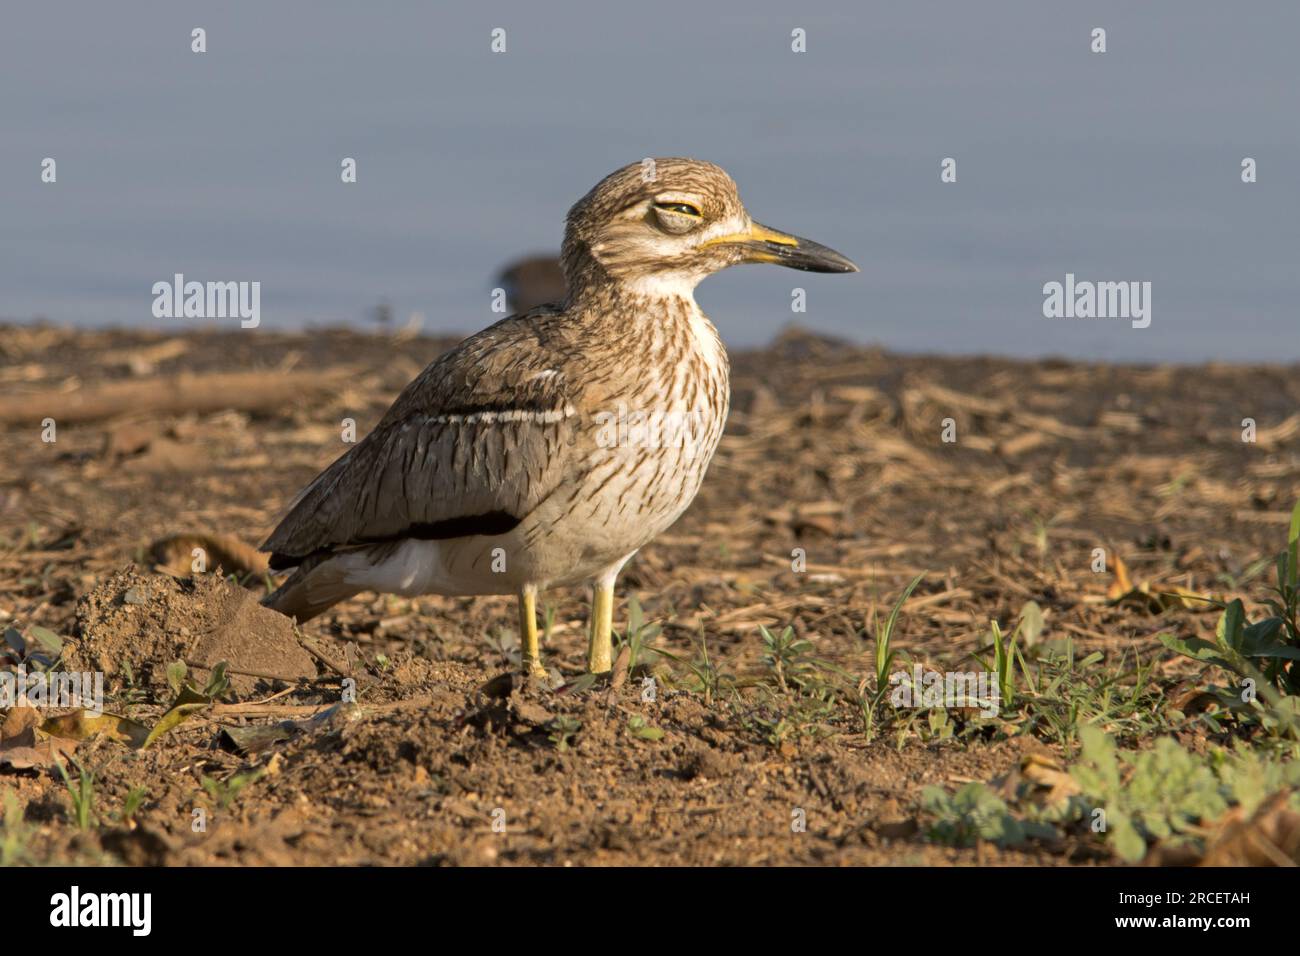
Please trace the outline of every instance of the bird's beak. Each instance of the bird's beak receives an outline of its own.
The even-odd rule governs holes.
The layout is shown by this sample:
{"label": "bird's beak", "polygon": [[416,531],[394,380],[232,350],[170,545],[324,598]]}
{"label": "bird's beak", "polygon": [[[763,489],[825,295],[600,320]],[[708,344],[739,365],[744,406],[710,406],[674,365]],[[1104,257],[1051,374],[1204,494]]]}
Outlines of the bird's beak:
{"label": "bird's beak", "polygon": [[725,244],[740,248],[744,262],[771,263],[805,271],[827,273],[847,273],[859,271],[857,266],[846,257],[825,246],[810,240],[777,231],[756,223],[752,223],[749,232],[727,235],[707,240],[703,246]]}

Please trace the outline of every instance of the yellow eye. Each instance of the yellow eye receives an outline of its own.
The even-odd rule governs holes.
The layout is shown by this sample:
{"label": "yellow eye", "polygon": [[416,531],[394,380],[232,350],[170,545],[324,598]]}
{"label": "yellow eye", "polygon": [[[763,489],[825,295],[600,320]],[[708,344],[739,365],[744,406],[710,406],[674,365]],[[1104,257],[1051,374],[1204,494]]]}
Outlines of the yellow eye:
{"label": "yellow eye", "polygon": [[687,203],[681,202],[655,202],[655,208],[697,218],[702,217],[699,209]]}

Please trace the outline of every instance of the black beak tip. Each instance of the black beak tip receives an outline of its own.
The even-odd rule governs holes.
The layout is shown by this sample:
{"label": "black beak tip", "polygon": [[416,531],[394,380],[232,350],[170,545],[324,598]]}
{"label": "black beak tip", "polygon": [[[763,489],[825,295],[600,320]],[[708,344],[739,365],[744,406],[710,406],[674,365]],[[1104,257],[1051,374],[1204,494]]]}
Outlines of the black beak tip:
{"label": "black beak tip", "polygon": [[818,246],[815,257],[828,273],[838,273],[843,274],[859,272],[858,266],[851,260],[834,250],[824,246]]}
{"label": "black beak tip", "polygon": [[854,262],[843,256],[828,249],[822,249],[815,255],[810,257],[802,267],[808,271],[830,274],[846,274],[860,272],[859,268]]}
{"label": "black beak tip", "polygon": [[810,240],[799,239],[792,245],[769,243],[765,246],[776,262],[789,268],[816,273],[843,274],[859,272],[858,266],[848,258],[830,248]]}

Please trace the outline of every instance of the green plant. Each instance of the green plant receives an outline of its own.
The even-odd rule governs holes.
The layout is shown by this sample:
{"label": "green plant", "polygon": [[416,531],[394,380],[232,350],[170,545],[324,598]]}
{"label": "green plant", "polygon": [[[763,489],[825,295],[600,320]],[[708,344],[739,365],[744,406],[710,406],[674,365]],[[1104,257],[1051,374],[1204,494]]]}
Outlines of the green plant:
{"label": "green plant", "polygon": [[896,600],[884,625],[876,630],[874,654],[874,683],[864,678],[859,685],[858,704],[863,733],[869,740],[874,735],[877,712],[889,693],[891,672],[897,655],[893,647],[893,637],[902,607],[928,572],[921,572],[912,579]]}
{"label": "green plant", "polygon": [[497,628],[494,632],[490,632],[485,636],[488,644],[506,666],[514,668],[520,668],[522,651],[518,635],[513,629]]}
{"label": "green plant", "polygon": [[699,654],[691,661],[662,649],[656,649],[656,653],[678,664],[685,666],[694,679],[694,685],[688,689],[703,695],[706,705],[712,706],[715,700],[726,689],[734,689],[735,682],[714,665],[708,652],[706,635],[701,627],[700,635]]}
{"label": "green plant", "polygon": [[186,683],[188,672],[187,664],[182,660],[178,660],[168,665],[166,669],[166,678],[174,696],[179,695]]}
{"label": "green plant", "polygon": [[905,588],[895,603],[883,627],[877,631],[875,645],[875,676],[878,687],[887,687],[895,656],[892,641],[902,607],[922,580],[927,572],[921,572],[914,577]]}
{"label": "green plant", "polygon": [[1098,820],[1107,840],[1118,855],[1132,863],[1145,855],[1147,839],[1167,839],[1193,831],[1200,822],[1215,819],[1228,809],[1228,802],[1220,788],[1220,782],[1207,762],[1189,755],[1172,737],[1159,738],[1152,749],[1134,754],[1119,754],[1113,739],[1095,726],[1080,727],[1082,747],[1081,761],[1069,770],[1081,790],[1102,814]]}
{"label": "green plant", "polygon": [[927,831],[931,838],[947,845],[970,846],[978,837],[1001,846],[1019,846],[1031,838],[1050,839],[1055,835],[1055,829],[1046,823],[1018,818],[1010,810],[1006,802],[982,783],[974,782],[965,785],[950,795],[939,786],[926,787],[922,794],[922,808],[935,818]]}
{"label": "green plant", "polygon": [[796,637],[793,626],[786,626],[779,634],[773,635],[764,625],[758,625],[765,648],[763,659],[764,664],[772,670],[781,693],[788,693],[787,675],[797,680],[799,675],[812,667],[809,657],[812,647],[809,641]]}
{"label": "green plant", "polygon": [[628,601],[628,624],[625,633],[619,640],[619,646],[626,645],[630,650],[628,664],[629,674],[641,662],[643,656],[660,653],[650,646],[662,632],[662,625],[648,623],[644,620],[643,609],[635,597],[630,597]]}
{"label": "green plant", "polygon": [[130,707],[151,701],[153,696],[149,689],[139,685],[133,670],[129,662],[124,660],[121,664],[121,671],[123,683],[121,689],[117,695],[117,699],[126,707]]}
{"label": "green plant", "polygon": [[555,604],[549,601],[545,603],[543,613],[543,624],[541,640],[543,646],[549,646],[556,617],[557,609]]}
{"label": "green plant", "polygon": [[202,692],[198,691],[186,680],[183,665],[173,665],[168,672],[168,681],[175,680],[180,688],[169,708],[157,722],[140,745],[142,749],[152,746],[155,742],[185,722],[192,715],[208,707],[229,689],[230,683],[227,674],[228,662],[220,661],[211,668],[210,676]]}
{"label": "green plant", "polygon": [[64,781],[69,794],[74,819],[78,828],[83,830],[89,829],[94,821],[94,775],[74,760],[73,762],[78,772],[78,779],[75,785],[62,762],[56,761],[55,765]]}
{"label": "green plant", "polygon": [[246,786],[260,779],[267,772],[263,766],[256,769],[235,774],[222,781],[206,775],[201,776],[201,785],[212,801],[215,807],[221,810],[227,810]]}
{"label": "green plant", "polygon": [[1022,732],[1031,732],[1064,745],[1075,742],[1080,725],[1091,723],[1107,726],[1118,734],[1134,737],[1152,734],[1164,725],[1161,707],[1162,693],[1153,679],[1154,661],[1127,666],[1127,652],[1115,667],[1099,667],[1105,657],[1100,651],[1076,659],[1074,642],[1068,639],[1058,648],[1046,649],[1030,665],[1017,651],[1025,686],[1019,705],[1025,719],[1021,727]]}
{"label": "green plant", "polygon": [[644,717],[637,715],[633,715],[628,720],[626,726],[628,734],[637,738],[656,742],[664,738],[664,730],[648,725]]}
{"label": "green plant", "polygon": [[1013,707],[1015,696],[1015,682],[1013,665],[1016,653],[1015,641],[1021,627],[1020,623],[1004,643],[1003,636],[999,623],[995,620],[990,622],[994,657],[994,671],[1003,708],[1008,711]]}
{"label": "green plant", "polygon": [[13,791],[6,790],[4,794],[3,815],[2,820],[3,826],[0,830],[0,867],[13,866],[28,861],[27,845],[32,831],[25,822],[23,812]]}
{"label": "green plant", "polygon": [[115,816],[115,821],[120,824],[126,824],[131,822],[142,805],[147,795],[147,790],[142,787],[133,787],[129,791],[123,803],[122,810]]}
{"label": "green plant", "polygon": [[766,684],[759,684],[756,689],[760,699],[755,703],[733,702],[733,709],[746,729],[758,733],[768,745],[778,747],[787,740],[802,737],[824,737],[834,732],[829,723],[834,717],[843,694],[839,690],[820,681],[815,672],[810,672],[800,685],[788,692],[781,692]]}
{"label": "green plant", "polygon": [[565,715],[561,715],[552,719],[548,725],[550,732],[547,739],[562,753],[568,750],[572,739],[581,728],[581,722],[575,718]]}
{"label": "green plant", "polygon": [[[1171,737],[1158,737],[1150,748],[1140,751],[1120,751],[1112,737],[1097,727],[1085,724],[1078,730],[1082,746],[1078,761],[1066,773],[1056,772],[1049,798],[1035,785],[1022,782],[1005,797],[979,782],[966,785],[950,796],[937,786],[924,790],[921,807],[932,816],[931,837],[963,846],[978,837],[1011,846],[1032,837],[1049,838],[1069,829],[1082,834],[1098,833],[1112,852],[1129,863],[1143,859],[1151,843],[1188,844],[1200,849],[1223,815],[1234,806],[1249,815],[1274,794],[1300,786],[1300,762],[1275,760],[1240,746],[1233,751],[1215,747],[1207,754],[1192,754]],[[1289,798],[1296,807],[1296,793]]]}
{"label": "green plant", "polygon": [[25,634],[17,628],[5,628],[3,632],[3,642],[0,646],[0,666],[10,662],[24,665],[28,671],[51,671],[61,658],[64,645],[61,637],[47,628],[36,625],[27,626]]}
{"label": "green plant", "polygon": [[1273,760],[1241,747],[1234,750],[1214,749],[1207,756],[1192,754],[1171,737],[1159,737],[1150,749],[1134,753],[1118,751],[1112,738],[1096,727],[1086,726],[1080,730],[1082,749],[1080,760],[1070,771],[1091,810],[1090,817],[1103,821],[1107,841],[1119,856],[1133,863],[1145,855],[1148,841],[1200,842],[1206,828],[1235,804],[1249,814],[1273,793],[1300,785],[1300,762]]}
{"label": "green plant", "polygon": [[[1266,603],[1272,616],[1248,623],[1243,602],[1238,598],[1226,604],[1215,602],[1222,610],[1213,642],[1195,637],[1182,638],[1171,634],[1160,634],[1161,641],[1175,652],[1202,663],[1217,666],[1238,676],[1242,683],[1235,687],[1210,687],[1221,703],[1245,720],[1255,720],[1274,729],[1286,729],[1295,737],[1300,708],[1300,627],[1297,623],[1300,595],[1300,501],[1292,511],[1286,547],[1274,560],[1276,582]],[[1267,711],[1256,702],[1256,692],[1266,700]]]}
{"label": "green plant", "polygon": [[930,742],[947,740],[953,737],[955,732],[955,726],[946,709],[942,708],[934,708],[926,712],[926,730],[925,739]]}

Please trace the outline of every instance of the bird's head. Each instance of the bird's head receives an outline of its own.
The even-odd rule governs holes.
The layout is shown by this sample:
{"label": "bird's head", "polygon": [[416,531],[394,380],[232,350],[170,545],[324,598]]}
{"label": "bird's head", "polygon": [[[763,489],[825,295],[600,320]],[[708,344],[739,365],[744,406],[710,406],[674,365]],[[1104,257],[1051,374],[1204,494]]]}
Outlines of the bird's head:
{"label": "bird's head", "polygon": [[717,165],[687,158],[660,158],[629,165],[610,174],[573,206],[567,217],[563,262],[570,289],[579,288],[591,270],[601,271],[615,281],[648,294],[688,294],[701,279],[731,265],[748,262],[771,263],[807,271],[835,273],[857,272],[855,263],[823,245],[755,223],[744,208],[732,178]]}

